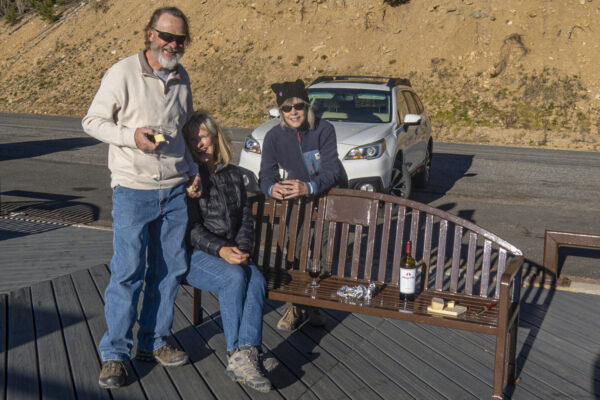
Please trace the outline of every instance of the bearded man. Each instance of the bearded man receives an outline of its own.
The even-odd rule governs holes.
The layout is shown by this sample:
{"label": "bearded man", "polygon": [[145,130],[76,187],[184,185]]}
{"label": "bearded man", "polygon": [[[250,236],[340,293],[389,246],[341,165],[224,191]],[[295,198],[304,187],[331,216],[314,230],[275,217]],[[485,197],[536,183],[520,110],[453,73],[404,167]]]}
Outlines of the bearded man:
{"label": "bearded man", "polygon": [[187,17],[178,9],[171,6],[155,10],[144,31],[146,48],[138,53],[116,63],[106,72],[82,124],[86,133],[109,144],[108,165],[111,172],[111,186],[113,190],[113,241],[114,253],[110,263],[111,277],[105,292],[105,314],[107,329],[99,345],[102,362],[99,384],[102,388],[113,389],[125,385],[127,372],[124,362],[130,359],[133,342],[132,328],[137,318],[137,306],[140,293],[144,285],[143,302],[139,317],[139,326],[136,358],[145,361],[156,361],[167,367],[183,365],[189,360],[185,353],[167,343],[173,318],[173,307],[180,280],[187,269],[185,239],[187,219],[186,196],[200,197],[198,169],[186,147],[182,129],[193,112],[192,96],[188,74],[178,62],[190,40]]}

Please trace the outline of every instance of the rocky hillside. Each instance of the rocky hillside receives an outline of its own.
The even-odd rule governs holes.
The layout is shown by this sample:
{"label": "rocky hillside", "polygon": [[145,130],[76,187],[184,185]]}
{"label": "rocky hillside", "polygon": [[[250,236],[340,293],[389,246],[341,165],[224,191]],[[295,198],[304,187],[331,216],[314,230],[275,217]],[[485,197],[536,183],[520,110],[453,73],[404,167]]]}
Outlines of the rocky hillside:
{"label": "rocky hillside", "polygon": [[267,110],[275,103],[269,87],[272,82],[301,78],[308,83],[322,74],[382,75],[408,77],[422,97],[435,123],[437,140],[600,150],[600,75],[599,62],[600,0],[455,0],[386,2],[379,0],[178,0],[171,2],[152,0],[85,0],[57,11],[60,17],[50,25],[33,15],[27,16],[16,25],[0,24],[0,42],[4,50],[0,65],[0,111],[81,116],[85,113],[104,72],[113,63],[143,47],[143,28],[154,8],[174,4],[183,10],[190,19],[193,41],[181,61],[191,74],[196,106],[212,111],[226,126],[253,127],[267,119]]}

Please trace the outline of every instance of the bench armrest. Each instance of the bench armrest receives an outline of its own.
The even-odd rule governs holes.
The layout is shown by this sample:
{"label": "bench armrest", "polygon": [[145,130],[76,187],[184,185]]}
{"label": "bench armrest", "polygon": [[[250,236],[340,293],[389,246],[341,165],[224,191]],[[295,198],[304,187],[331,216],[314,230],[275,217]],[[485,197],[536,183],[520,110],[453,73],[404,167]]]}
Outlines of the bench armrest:
{"label": "bench armrest", "polygon": [[501,292],[504,285],[509,287],[511,283],[514,279],[516,274],[521,270],[523,264],[524,258],[523,256],[515,256],[512,260],[502,275],[501,280]]}
{"label": "bench armrest", "polygon": [[[510,288],[516,276],[521,270],[523,264],[524,258],[523,256],[516,256],[510,263],[501,277],[500,294],[498,306],[499,310],[499,323],[501,327],[506,323],[509,317],[509,308],[512,302],[509,293]],[[517,303],[520,301],[517,298]]]}

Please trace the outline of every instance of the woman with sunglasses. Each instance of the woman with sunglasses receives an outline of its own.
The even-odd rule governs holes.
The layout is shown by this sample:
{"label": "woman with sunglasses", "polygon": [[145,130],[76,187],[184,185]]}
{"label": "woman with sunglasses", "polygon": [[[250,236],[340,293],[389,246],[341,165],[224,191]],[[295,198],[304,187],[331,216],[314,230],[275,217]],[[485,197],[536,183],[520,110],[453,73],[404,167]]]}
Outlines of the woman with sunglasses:
{"label": "woman with sunglasses", "polygon": [[[275,94],[280,113],[280,125],[274,127],[266,135],[263,145],[259,178],[260,189],[267,195],[278,200],[298,198],[304,196],[316,196],[326,193],[331,187],[347,187],[347,177],[344,169],[338,158],[336,137],[334,128],[328,121],[317,119],[311,107],[307,92],[301,79],[293,82],[274,83],[271,87]],[[318,309],[309,308],[305,314],[300,307],[289,304],[277,326],[281,330],[294,330],[309,317],[312,326],[321,326],[325,324],[325,319]],[[286,177],[279,176],[282,170],[287,172]]]}
{"label": "woman with sunglasses", "polygon": [[196,111],[184,128],[184,134],[193,157],[197,163],[202,183],[202,193],[200,199],[188,199],[188,243],[192,251],[189,270],[185,278],[187,283],[199,289],[218,293],[219,302],[228,355],[228,364],[225,372],[231,378],[261,392],[268,392],[271,388],[270,382],[263,374],[263,369],[270,370],[275,367],[275,358],[264,359],[261,366],[262,322],[262,313],[266,290],[265,279],[250,258],[254,232],[253,221],[241,172],[237,166],[230,164],[232,152],[229,140],[211,117],[200,111]]}

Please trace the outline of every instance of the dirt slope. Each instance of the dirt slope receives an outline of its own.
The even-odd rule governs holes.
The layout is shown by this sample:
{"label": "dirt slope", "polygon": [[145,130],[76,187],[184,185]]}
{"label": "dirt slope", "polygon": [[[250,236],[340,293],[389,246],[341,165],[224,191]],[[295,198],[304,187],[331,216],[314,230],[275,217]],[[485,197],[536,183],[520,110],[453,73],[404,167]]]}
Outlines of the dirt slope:
{"label": "dirt slope", "polygon": [[196,105],[212,112],[227,126],[254,127],[267,118],[266,111],[274,102],[269,87],[275,81],[303,78],[307,83],[321,74],[375,74],[410,77],[436,124],[437,140],[600,150],[600,82],[599,78],[600,0],[505,0],[443,0],[422,2],[416,0],[394,7],[377,0],[289,0],[221,1],[217,0],[143,1],[90,0],[60,11],[63,15],[55,24],[48,25],[36,17],[28,17],[13,28],[0,23],[0,43],[4,51],[0,64],[0,111],[84,116],[105,70],[116,61],[139,50],[143,45],[143,28],[154,8],[174,4],[188,14],[194,40],[181,61],[191,75]]}

